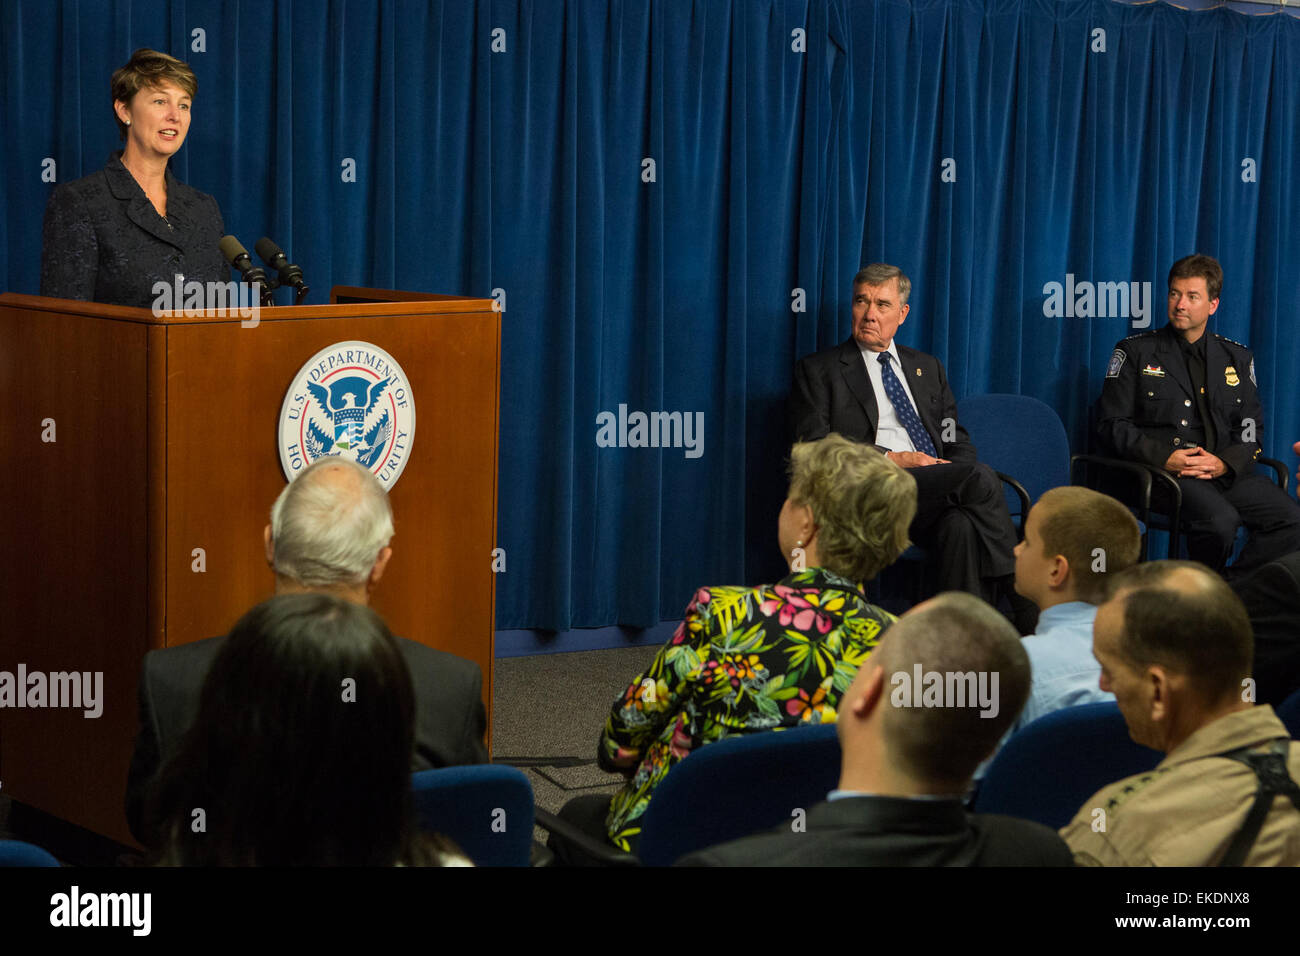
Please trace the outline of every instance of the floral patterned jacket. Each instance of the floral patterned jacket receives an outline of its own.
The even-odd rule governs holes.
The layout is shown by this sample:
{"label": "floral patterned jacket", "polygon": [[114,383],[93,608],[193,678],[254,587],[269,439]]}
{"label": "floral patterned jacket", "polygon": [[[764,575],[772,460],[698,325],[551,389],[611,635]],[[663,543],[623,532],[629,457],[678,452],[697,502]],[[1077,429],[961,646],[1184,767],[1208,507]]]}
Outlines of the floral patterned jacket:
{"label": "floral patterned jacket", "polygon": [[598,747],[599,764],[606,770],[637,768],[627,784],[612,799],[606,826],[611,842],[628,851],[641,831],[638,823],[656,787],[673,765],[699,747],[734,734],[836,721],[838,701],[895,617],[863,600],[853,583],[820,567],[792,573],[776,585],[705,587],[697,591],[672,639],[659,652],[647,671],[635,679],[613,706]]}

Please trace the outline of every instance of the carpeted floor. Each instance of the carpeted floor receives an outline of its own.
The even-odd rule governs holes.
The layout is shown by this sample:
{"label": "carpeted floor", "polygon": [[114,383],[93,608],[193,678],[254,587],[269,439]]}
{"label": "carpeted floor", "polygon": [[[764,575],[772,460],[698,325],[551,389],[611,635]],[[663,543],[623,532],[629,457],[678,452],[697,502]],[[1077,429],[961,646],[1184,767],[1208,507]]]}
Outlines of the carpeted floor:
{"label": "carpeted floor", "polygon": [[[635,647],[500,659],[496,661],[492,750],[493,762],[516,765],[529,776],[537,806],[555,813],[571,797],[594,793],[613,793],[622,782],[622,777],[601,771],[595,764],[596,746],[611,704],[651,662],[658,647]],[[545,835],[539,830],[536,837],[544,843]]]}

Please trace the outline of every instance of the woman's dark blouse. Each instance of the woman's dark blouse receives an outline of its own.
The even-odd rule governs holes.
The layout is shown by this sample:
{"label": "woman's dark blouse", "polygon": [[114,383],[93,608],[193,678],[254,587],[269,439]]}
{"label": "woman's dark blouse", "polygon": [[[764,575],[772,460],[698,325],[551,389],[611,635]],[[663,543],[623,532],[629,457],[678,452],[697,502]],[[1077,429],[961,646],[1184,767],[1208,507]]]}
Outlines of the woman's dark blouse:
{"label": "woman's dark blouse", "polygon": [[113,154],[103,170],[56,188],[50,197],[44,218],[41,282],[41,295],[145,308],[151,308],[156,298],[153,286],[160,281],[173,287],[178,273],[188,280],[227,282],[232,271],[218,249],[225,227],[215,199],[176,180],[167,168],[167,218],[165,222],[129,171],[122,165],[120,152]]}

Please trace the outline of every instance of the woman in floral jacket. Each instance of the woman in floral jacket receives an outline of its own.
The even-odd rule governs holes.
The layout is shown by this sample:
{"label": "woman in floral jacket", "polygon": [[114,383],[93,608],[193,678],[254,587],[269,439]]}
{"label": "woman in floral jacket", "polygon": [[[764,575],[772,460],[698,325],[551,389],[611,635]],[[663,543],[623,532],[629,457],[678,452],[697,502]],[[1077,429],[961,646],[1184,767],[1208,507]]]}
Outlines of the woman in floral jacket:
{"label": "woman in floral jacket", "polygon": [[893,562],[908,544],[907,531],[917,508],[915,479],[872,448],[832,434],[818,441],[796,444],[791,453],[791,485],[779,519],[779,543],[792,572],[778,584],[702,587],[696,592],[675,635],[614,704],[599,743],[598,758],[603,769],[626,773],[629,782],[611,800],[604,826],[612,844],[634,852],[641,818],[656,787],[673,765],[699,747],[730,735],[835,721],[837,702],[894,617],[868,602],[859,587]]}

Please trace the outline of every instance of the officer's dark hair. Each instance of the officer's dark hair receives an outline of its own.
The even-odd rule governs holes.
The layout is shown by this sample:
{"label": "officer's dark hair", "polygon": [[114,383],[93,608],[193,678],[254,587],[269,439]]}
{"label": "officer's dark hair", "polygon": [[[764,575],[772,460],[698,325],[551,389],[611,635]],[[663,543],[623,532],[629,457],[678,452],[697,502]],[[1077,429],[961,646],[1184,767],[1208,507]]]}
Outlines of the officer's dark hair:
{"label": "officer's dark hair", "polygon": [[1223,280],[1223,269],[1217,260],[1205,254],[1192,254],[1181,259],[1174,263],[1168,274],[1167,286],[1172,286],[1174,279],[1205,278],[1208,298],[1212,301],[1220,297]]}
{"label": "officer's dark hair", "polygon": [[1136,565],[1116,575],[1111,582],[1111,596],[1123,601],[1124,619],[1118,650],[1122,656],[1139,669],[1156,664],[1186,676],[1207,704],[1241,699],[1242,681],[1252,674],[1254,642],[1251,624],[1243,603],[1220,576],[1204,565],[1193,561],[1161,560]]}
{"label": "officer's dark hair", "polygon": [[[401,651],[382,619],[368,608],[320,592],[280,595],[254,607],[238,621],[218,652],[202,689],[195,721],[161,775],[155,812],[162,825],[161,863],[175,865],[382,865],[422,863],[428,859],[412,814],[409,779],[413,750],[415,705],[411,679]],[[203,809],[205,827],[195,832],[195,810]]]}

